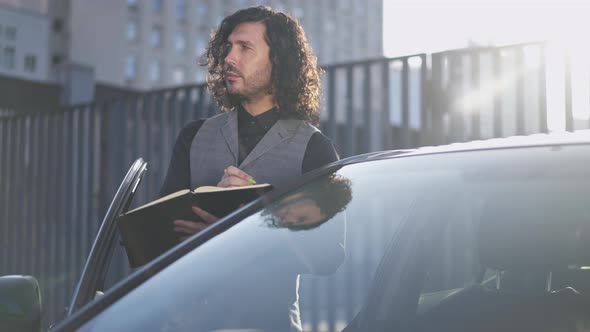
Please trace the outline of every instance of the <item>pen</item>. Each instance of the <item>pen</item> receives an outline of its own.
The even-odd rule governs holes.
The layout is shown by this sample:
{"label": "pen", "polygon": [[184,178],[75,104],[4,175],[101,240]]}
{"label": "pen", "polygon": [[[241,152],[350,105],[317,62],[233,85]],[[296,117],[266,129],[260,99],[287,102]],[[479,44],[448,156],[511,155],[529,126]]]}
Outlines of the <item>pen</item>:
{"label": "pen", "polygon": [[256,181],[252,178],[248,178],[248,182],[251,184],[256,184]]}

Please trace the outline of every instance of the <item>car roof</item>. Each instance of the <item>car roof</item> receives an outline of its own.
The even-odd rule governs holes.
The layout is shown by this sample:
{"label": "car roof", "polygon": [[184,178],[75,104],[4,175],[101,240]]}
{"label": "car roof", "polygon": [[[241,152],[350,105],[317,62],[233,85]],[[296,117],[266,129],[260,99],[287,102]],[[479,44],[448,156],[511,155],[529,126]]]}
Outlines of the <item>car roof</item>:
{"label": "car roof", "polygon": [[340,160],[342,164],[349,164],[372,160],[380,160],[403,156],[434,154],[454,152],[476,151],[480,150],[501,149],[542,146],[553,146],[583,144],[590,144],[590,129],[585,129],[572,132],[559,132],[514,136],[503,138],[496,138],[455,143],[436,146],[428,146],[412,149],[404,149],[373,152],[354,156]]}

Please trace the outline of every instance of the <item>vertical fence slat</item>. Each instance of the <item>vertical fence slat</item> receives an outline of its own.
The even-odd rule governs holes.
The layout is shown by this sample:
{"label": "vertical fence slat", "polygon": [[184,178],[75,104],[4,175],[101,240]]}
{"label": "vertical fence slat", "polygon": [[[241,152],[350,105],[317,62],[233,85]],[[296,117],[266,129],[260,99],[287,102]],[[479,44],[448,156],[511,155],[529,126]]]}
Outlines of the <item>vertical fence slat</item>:
{"label": "vertical fence slat", "polygon": [[410,70],[409,65],[408,58],[403,58],[402,63],[401,90],[402,88],[401,99],[402,110],[401,117],[402,120],[401,125],[401,148],[409,148],[411,145],[410,116],[410,109],[409,72]]}
{"label": "vertical fence slat", "polygon": [[76,242],[76,276],[78,276],[83,267],[87,253],[83,239],[85,238],[86,226],[85,228],[86,221],[83,217],[85,209],[87,208],[86,199],[88,195],[88,188],[87,184],[88,178],[86,158],[88,134],[86,123],[86,116],[84,115],[88,113],[87,107],[77,109],[77,149],[77,159],[78,177],[76,189],[76,194],[78,197],[78,204],[76,204],[75,217],[74,221],[77,225]]}
{"label": "vertical fence slat", "polygon": [[518,46],[515,51],[515,70],[517,75],[516,80],[516,135],[525,135],[525,102],[524,98],[525,82],[525,77],[526,73],[524,61],[523,48]]}
{"label": "vertical fence slat", "polygon": [[73,219],[73,214],[74,190],[75,183],[73,175],[75,170],[75,152],[74,117],[75,115],[73,110],[67,110],[65,116],[66,118],[63,138],[64,150],[64,156],[66,164],[64,176],[64,185],[61,206],[63,210],[63,217],[60,221],[62,226],[60,235],[62,238],[62,245],[60,251],[59,257],[66,258],[67,263],[62,266],[63,282],[62,303],[67,303],[74,286],[75,267],[72,263],[75,261],[74,246],[75,241],[74,239],[77,226],[72,225]]}
{"label": "vertical fence slat", "polygon": [[[43,114],[40,120],[39,135],[40,139],[39,143],[39,155],[37,169],[37,179],[38,184],[37,191],[37,204],[38,214],[37,212],[40,234],[39,238],[41,259],[39,269],[39,280],[43,298],[43,304],[46,305],[50,289],[48,282],[50,275],[50,265],[51,255],[50,246],[53,241],[51,236],[52,222],[51,213],[49,203],[52,191],[51,184],[51,179],[54,174],[49,174],[50,160],[50,156],[49,152],[51,148],[49,123],[51,114]],[[46,307],[42,325],[46,326],[48,322],[48,313]],[[56,171],[53,168],[52,173]]]}
{"label": "vertical fence slat", "polygon": [[7,118],[0,118],[0,154],[4,158],[0,158],[0,240],[1,238],[0,247],[0,274],[5,274],[8,269],[7,266],[7,261],[12,252],[8,242],[9,235],[8,228],[9,221],[7,216],[8,208],[7,199],[8,195],[7,191],[9,170],[9,161],[11,158],[8,141],[10,137],[8,133],[9,127],[8,125],[10,120]]}
{"label": "vertical fence slat", "polygon": [[82,232],[80,237],[84,240],[82,244],[82,268],[86,260],[87,254],[90,253],[91,239],[94,234],[92,226],[92,203],[94,194],[93,181],[93,157],[94,152],[93,147],[94,135],[92,118],[94,113],[94,108],[90,106],[84,109],[83,124],[84,139],[82,161],[82,178],[84,182],[84,186],[82,189],[82,194],[84,198],[82,202],[82,209],[80,214],[82,226]]}
{"label": "vertical fence slat", "polygon": [[0,275],[4,274],[6,261],[10,252],[7,241],[8,241],[8,235],[7,228],[8,220],[4,214],[9,209],[5,202],[6,194],[3,188],[7,187],[7,164],[10,157],[7,150],[7,126],[8,120],[5,118],[0,118],[0,156],[4,156],[0,160]]}
{"label": "vertical fence slat", "polygon": [[347,66],[346,69],[346,120],[347,118],[346,127],[346,135],[345,139],[346,145],[344,148],[346,152],[346,156],[351,156],[355,154],[356,148],[356,126],[354,114],[353,98],[354,98],[353,86],[354,81],[353,68],[352,66]]}
{"label": "vertical fence slat", "polygon": [[339,138],[338,135],[338,124],[336,118],[336,104],[335,106],[336,98],[336,92],[335,71],[334,67],[333,68],[328,69],[328,95],[327,106],[328,116],[327,135],[331,138],[333,142],[337,142]]}
{"label": "vertical fence slat", "polygon": [[431,117],[432,115],[431,102],[431,90],[430,85],[428,79],[428,68],[427,57],[425,53],[420,56],[421,61],[420,64],[420,134],[420,138],[419,145],[424,146],[430,144],[430,139],[429,134],[432,129],[432,121]]}
{"label": "vertical fence slat", "polygon": [[[4,229],[5,235],[3,243],[5,243],[7,248],[14,248],[13,240],[14,238],[13,227],[14,223],[12,217],[14,209],[10,209],[12,201],[11,200],[12,196],[11,191],[14,178],[13,174],[16,145],[14,142],[14,129],[16,120],[12,118],[5,121],[6,123],[5,129],[6,133],[4,137],[6,155],[5,162],[5,176],[2,177],[3,184],[0,188],[4,190],[3,206],[5,207],[3,210]],[[14,255],[8,255],[8,250],[6,255],[3,259],[3,273],[7,274],[17,272],[12,269],[11,263],[13,259]]]}
{"label": "vertical fence slat", "polygon": [[100,191],[99,180],[100,160],[99,154],[100,150],[98,133],[100,133],[100,121],[99,123],[101,108],[94,104],[89,110],[88,114],[89,118],[88,135],[89,136],[88,151],[89,194],[88,201],[89,207],[86,214],[86,219],[88,222],[88,228],[86,234],[87,247],[85,252],[89,253],[96,233],[97,233],[98,227],[99,200],[100,196],[99,191]]}
{"label": "vertical fence slat", "polygon": [[567,52],[564,57],[565,61],[565,69],[564,73],[565,87],[565,123],[566,131],[573,131],[574,129],[573,109],[572,104],[572,88],[571,65],[571,57]]}
{"label": "vertical fence slat", "polygon": [[436,54],[432,56],[431,82],[429,85],[430,89],[429,89],[432,100],[431,115],[431,131],[429,144],[444,143],[443,128],[443,116],[445,113],[444,107],[445,103],[443,96],[442,88],[443,84],[442,79],[443,63],[443,56],[440,54]]}
{"label": "vertical fence slat", "polygon": [[[475,140],[481,138],[481,122],[480,118],[481,106],[480,98],[476,98],[475,102],[471,104],[471,135],[470,139]],[[471,91],[475,91],[479,95],[481,90],[480,81],[480,53],[474,52],[471,56]]]}
{"label": "vertical fence slat", "polygon": [[39,162],[38,157],[40,154],[39,146],[40,142],[40,120],[39,116],[31,116],[29,124],[29,137],[28,141],[29,149],[27,166],[29,170],[27,177],[28,183],[27,185],[28,197],[26,197],[27,202],[25,202],[28,213],[26,218],[30,224],[29,239],[29,251],[30,257],[27,270],[31,275],[39,275],[39,269],[42,254],[39,249],[39,239],[40,235],[39,230],[41,215],[39,215],[39,209],[40,197],[38,197],[38,191],[41,183],[38,173],[38,168]]}
{"label": "vertical fence slat", "polygon": [[[205,117],[205,112],[207,105],[207,93],[206,86],[204,85],[198,88],[199,99],[198,102],[197,106],[196,115],[197,118],[201,118]],[[185,123],[183,118],[183,122],[180,124],[181,126]],[[176,94],[176,99],[178,95],[179,94]]]}
{"label": "vertical fence slat", "polygon": [[[360,148],[363,153],[371,151],[372,147],[373,115],[373,109],[371,91],[372,91],[371,87],[372,83],[371,76],[371,68],[369,63],[364,65],[364,80],[365,82],[363,92],[363,113],[364,117],[363,122],[364,130],[360,131],[362,136],[364,136],[365,140],[364,144]],[[375,128],[375,130],[379,130],[381,128]]]}
{"label": "vertical fence slat", "polygon": [[[53,322],[57,316],[56,293],[56,288],[54,282],[56,266],[56,243],[57,197],[58,187],[57,177],[60,172],[56,165],[58,161],[57,154],[57,119],[60,114],[56,112],[48,115],[47,122],[48,133],[47,134],[48,139],[47,150],[47,163],[44,169],[44,176],[47,177],[47,207],[46,214],[48,226],[47,235],[49,239],[47,242],[47,262],[45,278],[41,281],[41,287],[45,286],[45,307],[50,309],[45,312],[46,324]],[[52,176],[49,177],[48,170],[54,170]]]}
{"label": "vertical fence slat", "polygon": [[80,227],[77,213],[80,202],[78,192],[78,188],[80,180],[79,155],[79,148],[81,144],[79,115],[80,115],[79,109],[72,109],[70,112],[70,119],[69,128],[71,140],[69,153],[71,157],[69,158],[71,170],[68,174],[70,178],[70,186],[68,190],[70,197],[68,204],[69,217],[66,219],[68,232],[70,235],[68,238],[69,247],[67,250],[69,257],[68,261],[71,269],[71,274],[68,279],[71,289],[75,287],[75,280],[77,280],[81,269],[78,264]]}
{"label": "vertical fence slat", "polygon": [[393,148],[393,137],[391,121],[390,108],[391,107],[390,100],[390,69],[391,61],[385,61],[382,65],[382,69],[381,84],[383,88],[383,92],[381,96],[381,116],[380,118],[382,121],[381,125],[384,149],[389,149]]}
{"label": "vertical fence slat", "polygon": [[[156,138],[153,137],[153,114],[157,107],[157,94],[153,92],[149,94],[147,102],[148,106],[146,111],[143,114],[145,126],[145,135],[140,142],[142,146],[142,153],[149,165],[152,165],[153,159],[154,159],[151,147],[153,143]],[[146,190],[143,198],[143,202],[149,200],[149,195],[154,189],[153,182],[146,179],[144,186]],[[185,96],[186,99],[186,93]]]}
{"label": "vertical fence slat", "polygon": [[539,62],[538,73],[539,81],[538,85],[539,93],[539,124],[540,132],[545,133],[549,132],[548,126],[547,115],[547,104],[546,93],[547,89],[546,82],[546,48],[544,43],[539,46]]}
{"label": "vertical fence slat", "polygon": [[[15,212],[13,222],[15,223],[16,235],[14,244],[17,249],[17,252],[26,252],[24,249],[24,243],[26,243],[26,230],[27,224],[23,223],[24,203],[24,191],[23,184],[25,184],[24,177],[24,160],[25,133],[25,124],[26,118],[22,117],[18,117],[16,136],[15,180],[12,193],[14,194],[13,205]],[[15,263],[12,268],[16,271],[22,271],[25,269],[23,258],[19,256],[15,258]]]}
{"label": "vertical fence slat", "polygon": [[[499,92],[494,92],[493,107],[494,128],[493,133],[494,137],[502,137],[502,107],[501,103],[502,97]],[[497,50],[492,53],[493,59],[493,79],[496,85],[500,85],[502,77],[501,51]]]}
{"label": "vertical fence slat", "polygon": [[68,272],[63,265],[64,258],[67,257],[66,244],[67,239],[65,235],[68,230],[66,221],[67,217],[67,212],[68,198],[67,194],[69,169],[70,161],[67,148],[69,139],[68,134],[68,127],[69,111],[62,113],[60,119],[60,130],[57,132],[58,138],[57,144],[59,148],[58,157],[62,162],[57,162],[56,165],[60,171],[59,179],[56,184],[58,186],[56,203],[58,212],[55,228],[56,229],[55,238],[57,243],[55,255],[60,262],[56,265],[55,276],[55,287],[59,290],[55,295],[56,303],[61,307],[57,309],[63,309],[67,302],[67,276]]}

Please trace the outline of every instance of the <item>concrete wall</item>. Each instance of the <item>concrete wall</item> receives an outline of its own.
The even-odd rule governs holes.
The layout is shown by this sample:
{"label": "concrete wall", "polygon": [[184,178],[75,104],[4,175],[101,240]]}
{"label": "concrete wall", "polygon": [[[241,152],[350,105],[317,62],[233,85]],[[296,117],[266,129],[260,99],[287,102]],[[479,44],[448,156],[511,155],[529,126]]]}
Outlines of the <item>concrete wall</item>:
{"label": "concrete wall", "polygon": [[126,1],[116,0],[76,0],[71,2],[70,33],[70,61],[77,64],[92,66],[95,70],[95,80],[123,85],[124,66],[125,60],[124,51],[125,47],[124,43],[126,15]]}

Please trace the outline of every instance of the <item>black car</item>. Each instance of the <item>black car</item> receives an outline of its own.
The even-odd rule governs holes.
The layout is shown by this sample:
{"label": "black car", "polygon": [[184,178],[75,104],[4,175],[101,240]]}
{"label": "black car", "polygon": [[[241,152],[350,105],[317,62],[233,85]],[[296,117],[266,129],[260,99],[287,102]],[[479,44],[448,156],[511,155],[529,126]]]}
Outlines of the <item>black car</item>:
{"label": "black car", "polygon": [[590,130],[573,133],[535,135],[422,148],[410,151],[385,151],[348,158],[305,176],[289,190],[273,192],[235,212],[142,268],[102,296],[92,298],[56,327],[56,331],[268,331],[293,330],[320,331],[590,331]]}

